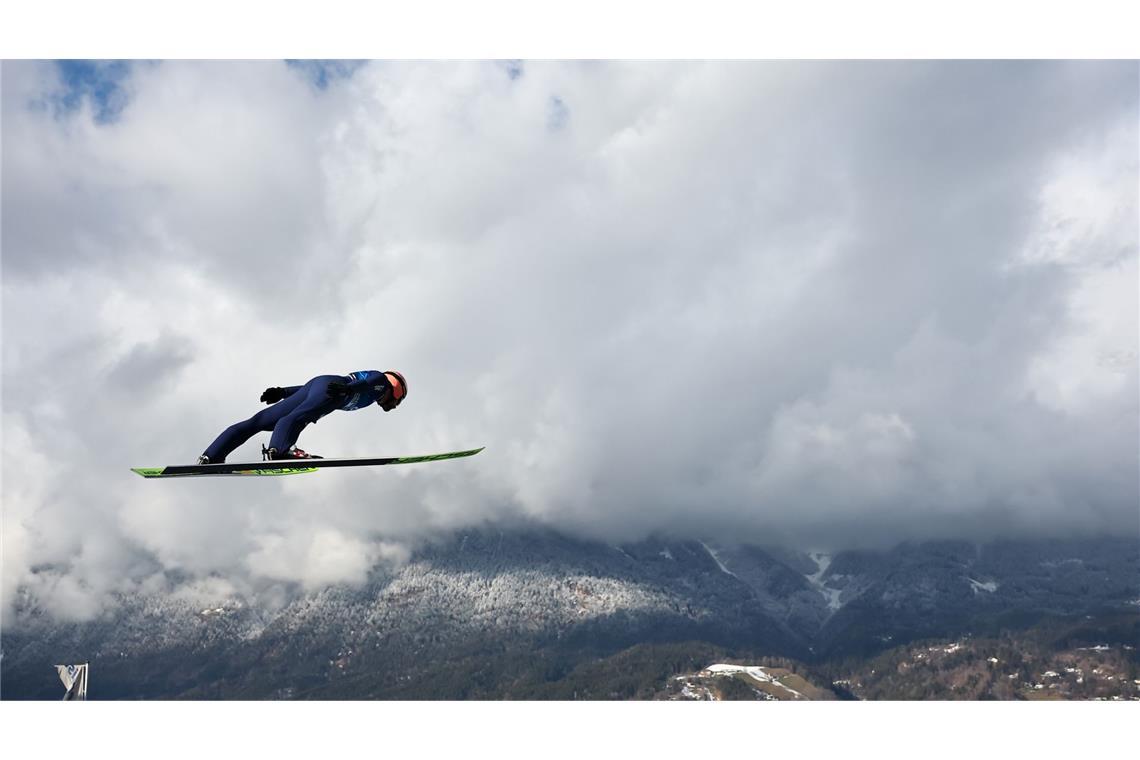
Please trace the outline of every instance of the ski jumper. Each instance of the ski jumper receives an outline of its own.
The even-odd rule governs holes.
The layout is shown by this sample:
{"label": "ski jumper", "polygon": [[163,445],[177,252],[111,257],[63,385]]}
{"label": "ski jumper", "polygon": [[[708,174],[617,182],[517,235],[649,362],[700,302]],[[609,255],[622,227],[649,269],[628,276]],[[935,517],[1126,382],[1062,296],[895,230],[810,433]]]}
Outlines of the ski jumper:
{"label": "ski jumper", "polygon": [[[351,411],[366,407],[378,401],[391,385],[383,372],[372,370],[352,372],[348,376],[324,375],[313,378],[303,385],[282,388],[284,398],[243,421],[233,424],[220,434],[204,453],[212,463],[224,462],[226,456],[258,432],[272,431],[270,446],[280,452],[288,451],[296,442],[304,427],[337,410]],[[335,382],[347,385],[347,394],[330,396],[328,392],[329,384]]]}

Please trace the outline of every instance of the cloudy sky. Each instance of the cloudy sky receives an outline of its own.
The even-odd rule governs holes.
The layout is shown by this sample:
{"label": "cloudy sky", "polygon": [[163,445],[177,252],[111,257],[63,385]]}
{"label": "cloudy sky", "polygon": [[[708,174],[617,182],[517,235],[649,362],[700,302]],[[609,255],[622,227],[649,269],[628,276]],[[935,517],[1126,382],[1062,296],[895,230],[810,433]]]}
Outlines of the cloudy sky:
{"label": "cloudy sky", "polygon": [[[25,589],[51,610],[74,618],[95,615],[109,592],[160,587],[166,569],[236,589],[295,580],[308,588],[360,580],[373,562],[399,560],[433,530],[520,519],[617,542],[661,532],[831,549],[924,539],[1138,532],[1138,69],[1135,62],[1069,63],[283,63],[183,62],[96,64],[5,61],[2,68],[3,610]],[[475,459],[270,479],[141,480],[127,468],[192,462],[222,428],[255,412],[265,386],[300,384],[315,375],[392,367],[408,375],[410,398],[396,411],[337,412],[305,431],[299,445],[326,456],[406,455],[487,446]],[[262,436],[229,458],[257,460]]]}

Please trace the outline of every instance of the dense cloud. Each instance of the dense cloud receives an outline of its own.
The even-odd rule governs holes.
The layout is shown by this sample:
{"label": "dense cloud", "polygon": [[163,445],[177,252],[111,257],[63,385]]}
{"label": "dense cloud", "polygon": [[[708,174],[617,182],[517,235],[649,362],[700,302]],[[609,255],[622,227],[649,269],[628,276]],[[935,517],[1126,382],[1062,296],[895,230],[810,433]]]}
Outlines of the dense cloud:
{"label": "dense cloud", "polygon": [[[372,63],[365,66],[166,62],[89,70],[82,79],[51,63],[3,64],[3,609],[23,587],[56,613],[92,616],[105,592],[161,582],[164,571],[222,580],[230,588],[359,581],[375,561],[399,561],[413,542],[437,529],[524,518],[616,542],[656,531],[827,548],[890,544],[903,539],[1140,532],[1137,288],[1137,67],[1132,63]],[[487,445],[475,460],[275,479],[143,481],[126,468],[192,461],[223,427],[256,411],[262,388],[365,368],[399,368],[409,377],[410,399],[397,412],[334,413],[303,434],[302,447],[331,456],[414,454]],[[256,439],[230,458],[257,458]]]}

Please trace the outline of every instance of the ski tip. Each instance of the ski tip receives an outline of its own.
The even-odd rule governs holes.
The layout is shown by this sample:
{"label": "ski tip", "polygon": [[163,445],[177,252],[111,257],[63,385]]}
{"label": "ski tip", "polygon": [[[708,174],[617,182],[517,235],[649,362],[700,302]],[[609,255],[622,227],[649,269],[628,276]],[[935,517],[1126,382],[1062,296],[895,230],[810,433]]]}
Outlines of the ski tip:
{"label": "ski tip", "polygon": [[159,477],[162,472],[165,468],[159,467],[140,467],[136,468],[131,468],[132,471],[140,475],[140,476],[148,478]]}
{"label": "ski tip", "polygon": [[472,456],[482,451],[484,447],[480,448],[436,454],[404,457],[400,457],[392,459],[387,463],[400,464],[407,464],[429,462],[462,458]]}

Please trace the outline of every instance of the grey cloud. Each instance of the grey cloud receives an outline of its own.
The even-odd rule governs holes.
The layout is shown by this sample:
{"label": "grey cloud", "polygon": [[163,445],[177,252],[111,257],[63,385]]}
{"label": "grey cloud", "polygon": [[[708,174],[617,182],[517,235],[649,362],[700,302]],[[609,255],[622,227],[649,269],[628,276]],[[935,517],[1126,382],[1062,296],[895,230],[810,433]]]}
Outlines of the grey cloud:
{"label": "grey cloud", "polygon": [[181,370],[193,362],[194,355],[193,348],[187,339],[164,334],[148,342],[136,344],[107,374],[106,384],[115,390],[131,394],[152,394],[164,390]]}

